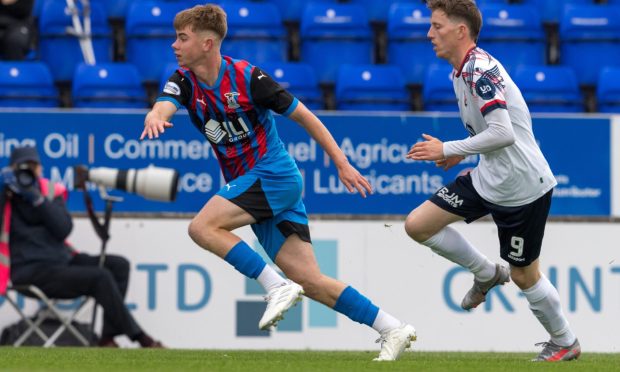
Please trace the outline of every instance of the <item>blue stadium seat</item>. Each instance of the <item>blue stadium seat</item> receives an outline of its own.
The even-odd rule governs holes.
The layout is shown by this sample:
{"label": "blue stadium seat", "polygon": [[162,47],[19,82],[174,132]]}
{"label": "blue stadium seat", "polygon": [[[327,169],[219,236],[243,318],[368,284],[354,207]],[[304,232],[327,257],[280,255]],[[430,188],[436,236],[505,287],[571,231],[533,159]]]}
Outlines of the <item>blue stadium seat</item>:
{"label": "blue stadium seat", "polygon": [[561,66],[522,66],[517,68],[513,76],[513,79],[521,91],[531,113],[532,112],[570,112],[572,113],[584,111],[583,98],[581,94],[575,73],[572,68]]}
{"label": "blue stadium seat", "polygon": [[540,17],[535,7],[524,5],[488,4],[480,7],[483,17],[483,27],[479,39],[478,45],[500,61],[503,66],[510,72],[520,65],[540,65],[546,63],[546,49],[545,36]]}
{"label": "blue stadium seat", "polygon": [[339,4],[311,3],[305,8],[300,27],[301,49],[301,60],[311,65],[317,73],[320,83],[333,83],[336,78],[338,67],[342,64],[366,64],[373,63],[373,44],[371,30],[364,8],[354,4]]}
{"label": "blue stadium seat", "polygon": [[598,109],[599,112],[608,113],[620,113],[620,67],[606,67],[601,70],[598,80],[596,93]]}
{"label": "blue stadium seat", "polygon": [[293,0],[295,1],[287,0],[264,0],[267,2],[275,4],[280,11],[283,21],[298,22],[301,20],[304,11],[307,4],[311,2],[314,3],[318,2],[331,3],[335,3],[339,0]]}
{"label": "blue stadium seat", "polygon": [[59,103],[58,91],[54,85],[52,75],[48,67],[45,63],[41,62],[0,61],[0,107],[57,107]]}
{"label": "blue stadium seat", "polygon": [[245,59],[254,64],[258,64],[269,61],[285,61],[288,56],[286,34],[278,8],[272,3],[254,3],[239,1],[227,1],[220,4],[227,14],[228,30],[226,38],[221,50],[222,54],[231,56],[235,58]]}
{"label": "blue stadium seat", "polygon": [[442,111],[453,112],[458,111],[458,103],[455,94],[452,79],[453,67],[446,63],[432,65],[429,67],[423,87],[422,93],[423,105],[425,111]]}
{"label": "blue stadium seat", "polygon": [[579,83],[583,85],[596,85],[601,69],[607,65],[620,62],[620,6],[590,5],[575,6],[565,6],[565,11],[561,20],[559,33],[560,39],[560,64],[572,67],[576,71]]}
{"label": "blue stadium seat", "polygon": [[397,66],[387,65],[342,65],[339,69],[335,87],[336,109],[341,110],[395,111],[411,111],[411,106],[408,93],[404,83],[404,79],[400,70]]}
{"label": "blue stadium seat", "polygon": [[[66,2],[62,0],[45,0],[39,19],[39,46],[40,58],[49,65],[55,81],[67,81],[71,79],[76,66],[84,60],[77,37],[69,34],[66,29],[73,26],[71,15],[66,12]],[[101,4],[91,4],[91,25],[92,41],[96,62],[109,62],[112,58],[112,34],[107,22],[107,16]],[[78,8],[82,5],[77,0]]]}
{"label": "blue stadium seat", "polygon": [[424,4],[399,3],[393,5],[390,9],[387,24],[387,61],[391,64],[399,66],[404,75],[407,84],[412,84],[421,85],[424,81],[426,74],[427,67],[432,64],[437,63],[437,59],[431,43],[428,39],[427,35],[430,25],[430,12]]}
{"label": "blue stadium seat", "polygon": [[420,0],[383,0],[379,1],[375,0],[349,0],[350,3],[362,5],[366,10],[368,17],[371,22],[375,22],[386,23],[388,20],[390,9],[393,5],[397,4],[402,5],[416,5],[426,7]]}
{"label": "blue stadium seat", "polygon": [[177,37],[173,25],[173,21],[176,14],[188,6],[187,2],[169,2],[157,0],[132,1],[129,7],[126,18],[125,26],[126,40],[126,55],[127,61],[132,63],[140,70],[142,81],[153,81],[158,82],[166,65],[177,61],[171,47]]}
{"label": "blue stadium seat", "polygon": [[173,73],[180,67],[178,65],[175,61],[174,63],[170,63],[165,66],[160,80],[159,91],[158,93],[163,91],[164,88],[166,83]]}
{"label": "blue stadium seat", "polygon": [[147,107],[146,92],[141,84],[139,72],[136,67],[130,63],[106,63],[95,65],[80,64],[77,68],[73,79],[72,94],[73,106],[79,108],[143,108]]}
{"label": "blue stadium seat", "polygon": [[265,63],[258,67],[266,72],[285,89],[295,96],[311,110],[319,110],[324,108],[323,96],[315,72],[311,66],[304,63],[282,62],[275,62],[271,63]]}
{"label": "blue stadium seat", "polygon": [[134,0],[89,0],[93,3],[98,3],[102,5],[105,9],[108,17],[111,18],[125,18],[129,4]]}
{"label": "blue stadium seat", "polygon": [[593,4],[595,0],[521,0],[521,3],[533,6],[537,9],[542,21],[548,23],[554,23],[556,24],[560,21],[564,7],[571,4]]}

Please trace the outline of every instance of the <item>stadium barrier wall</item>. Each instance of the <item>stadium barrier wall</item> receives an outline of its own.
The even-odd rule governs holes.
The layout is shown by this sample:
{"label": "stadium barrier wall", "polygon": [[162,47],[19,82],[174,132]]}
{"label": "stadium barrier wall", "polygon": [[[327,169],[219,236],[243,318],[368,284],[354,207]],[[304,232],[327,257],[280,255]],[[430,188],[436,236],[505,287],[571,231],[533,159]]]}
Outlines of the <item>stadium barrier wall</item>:
{"label": "stadium barrier wall", "polygon": [[[144,112],[43,111],[26,113],[5,111],[0,113],[0,164],[4,164],[15,144],[36,143],[41,149],[46,176],[69,183],[73,164],[138,169],[151,163],[178,168],[183,180],[177,202],[168,204],[145,201],[139,197],[119,192],[125,200],[115,205],[115,212],[134,212],[150,218],[113,218],[108,252],[125,255],[133,265],[127,304],[143,327],[172,348],[257,349],[377,350],[375,332],[307,299],[291,311],[275,333],[258,332],[257,323],[264,307],[260,288],[214,256],[197,248],[187,235],[188,218],[152,218],[167,212],[194,213],[221,183],[211,151],[182,116],[160,141],[138,142]],[[414,347],[420,350],[535,351],[534,343],[547,340],[545,332],[531,314],[524,299],[512,283],[493,291],[486,303],[471,313],[462,312],[457,306],[471,283],[471,276],[406,237],[400,218],[384,218],[380,215],[402,215],[428,197],[436,185],[447,181],[474,161],[453,172],[440,172],[431,164],[402,161],[402,154],[425,132],[443,139],[461,139],[464,133],[458,117],[447,115],[362,115],[324,114],[320,115],[355,164],[366,174],[374,176],[375,187],[383,190],[365,200],[343,192],[323,154],[296,125],[278,117],[278,130],[303,170],[306,180],[305,199],[310,213],[327,214],[326,220],[311,221],[311,233],[322,271],[353,285],[384,309],[412,323],[418,330],[419,340]],[[543,271],[559,289],[566,314],[586,351],[618,352],[620,324],[616,319],[620,309],[620,265],[617,246],[620,224],[609,222],[553,222],[548,223],[541,259]],[[619,216],[620,149],[620,123],[617,117],[593,116],[535,117],[535,132],[560,182],[554,201],[554,215],[612,219]],[[455,225],[491,259],[499,261],[496,226],[486,220],[470,225]],[[78,216],[70,240],[81,251],[97,254],[101,245],[87,219]],[[18,319],[14,311],[0,298],[0,329]],[[72,192],[69,206],[75,213],[84,211],[80,193]],[[242,229],[237,232],[262,253],[250,229]],[[19,296],[18,301],[30,313],[35,312],[39,304]],[[329,215],[346,215],[353,220],[329,219]],[[370,214],[376,217],[361,221],[355,216]]]}
{"label": "stadium barrier wall", "polygon": [[[73,165],[80,164],[121,168],[142,168],[150,164],[178,169],[181,175],[178,197],[174,203],[162,203],[147,201],[136,195],[123,195],[125,200],[116,207],[116,211],[140,213],[193,213],[223,185],[216,159],[210,146],[189,122],[187,114],[182,114],[174,119],[175,126],[155,141],[138,141],[143,125],[145,111],[37,111],[29,112],[0,110],[0,164],[5,163],[15,145],[36,144],[40,147],[45,176],[70,185],[73,177]],[[435,114],[403,114],[385,113],[363,114],[321,113],[321,117],[351,161],[373,184],[376,194],[360,203],[358,195],[350,195],[339,179],[327,156],[302,128],[285,118],[278,116],[278,131],[286,147],[299,164],[305,181],[304,198],[310,214],[331,215],[364,215],[404,214],[462,171],[474,166],[478,159],[473,155],[446,173],[431,162],[405,160],[406,151],[426,133],[447,141],[464,138],[466,133],[458,116]],[[612,126],[611,116],[587,115],[559,116],[535,116],[534,131],[559,183],[555,190],[551,216],[620,217],[619,198],[611,195],[619,192],[617,170],[612,180],[612,169],[618,169],[618,146],[611,146],[612,130],[618,138],[617,119]],[[83,198],[71,196],[68,207],[75,212],[84,211]],[[238,129],[233,123],[227,123],[227,129],[233,136]]]}
{"label": "stadium barrier wall", "polygon": [[[113,219],[108,252],[125,255],[131,261],[132,273],[126,302],[140,324],[167,345],[176,348],[258,349],[377,350],[376,333],[368,327],[355,323],[320,304],[305,299],[289,312],[277,331],[269,333],[258,330],[257,325],[265,305],[262,292],[253,281],[247,280],[226,263],[197,247],[186,234],[189,219],[119,219]],[[459,308],[460,300],[471,284],[472,277],[458,267],[408,239],[400,221],[378,219],[371,221],[312,221],[311,230],[317,258],[323,271],[354,286],[387,311],[414,324],[420,340],[413,346],[418,350],[514,351],[535,351],[534,343],[547,340],[545,332],[531,313],[526,300],[512,283],[493,290],[484,304],[468,314]],[[620,223],[550,222],[547,228],[541,258],[541,269],[558,288],[565,312],[584,349],[590,352],[617,352],[620,344],[620,262],[617,239],[620,234]],[[470,225],[456,224],[456,228],[493,260],[500,262],[496,227],[491,223],[482,221]],[[86,218],[78,218],[70,240],[81,251],[98,253],[98,240]],[[9,304],[0,301],[0,328],[16,320],[17,316]],[[238,234],[261,252],[250,229],[240,229]],[[31,300],[21,300],[28,312],[34,312],[37,305]],[[119,342],[130,347],[123,337]]]}

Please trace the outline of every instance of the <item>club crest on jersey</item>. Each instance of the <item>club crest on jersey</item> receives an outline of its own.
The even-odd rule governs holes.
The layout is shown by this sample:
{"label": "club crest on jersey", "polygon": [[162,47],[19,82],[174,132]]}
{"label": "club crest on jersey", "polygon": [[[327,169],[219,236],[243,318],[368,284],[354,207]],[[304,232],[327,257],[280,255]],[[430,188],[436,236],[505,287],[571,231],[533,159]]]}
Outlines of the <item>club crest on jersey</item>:
{"label": "club crest on jersey", "polygon": [[233,109],[239,108],[240,106],[236,100],[236,97],[240,95],[238,92],[229,92],[224,94],[227,100],[227,104],[228,108]]}

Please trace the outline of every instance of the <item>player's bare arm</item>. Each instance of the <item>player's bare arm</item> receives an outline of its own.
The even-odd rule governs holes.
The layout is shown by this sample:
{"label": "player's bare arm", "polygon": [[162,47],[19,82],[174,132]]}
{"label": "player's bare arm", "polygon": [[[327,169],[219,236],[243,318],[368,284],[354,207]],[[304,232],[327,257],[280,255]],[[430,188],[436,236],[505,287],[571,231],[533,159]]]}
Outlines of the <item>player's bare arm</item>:
{"label": "player's bare arm", "polygon": [[449,170],[449,169],[458,164],[466,157],[458,155],[456,156],[448,157],[443,159],[437,160],[435,162],[436,167],[442,168],[445,171]]}
{"label": "player's bare arm", "polygon": [[174,125],[169,121],[176,112],[177,110],[176,106],[171,102],[167,101],[160,101],[155,103],[152,110],[147,113],[144,124],[144,129],[140,137],[140,141],[146,137],[150,139],[159,138],[159,135],[165,133],[165,128],[170,128]]}
{"label": "player's bare arm", "polygon": [[333,137],[321,121],[309,110],[300,102],[291,115],[290,118],[295,121],[304,128],[315,141],[319,144],[332,160],[338,170],[339,177],[349,192],[353,192],[355,188],[364,199],[367,194],[372,194],[372,188],[368,180],[363,176],[351,165],[346,157],[337,144]]}
{"label": "player's bare arm", "polygon": [[424,141],[419,142],[413,145],[408,153],[406,157],[409,159],[418,160],[430,160],[437,161],[441,160],[445,158],[443,150],[443,142],[438,139],[427,134],[422,134]]}

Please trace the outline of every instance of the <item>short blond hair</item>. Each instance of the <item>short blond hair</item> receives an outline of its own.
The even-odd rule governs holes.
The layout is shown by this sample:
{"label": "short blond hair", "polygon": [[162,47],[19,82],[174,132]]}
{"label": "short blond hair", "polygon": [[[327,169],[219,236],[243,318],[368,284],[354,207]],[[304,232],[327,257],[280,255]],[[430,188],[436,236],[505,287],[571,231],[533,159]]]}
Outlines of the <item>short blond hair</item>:
{"label": "short blond hair", "polygon": [[173,23],[175,30],[182,30],[189,26],[192,32],[209,31],[213,31],[222,40],[224,39],[227,33],[227,16],[225,12],[220,6],[213,4],[206,4],[204,5],[197,5],[191,8],[183,10],[176,15]]}

